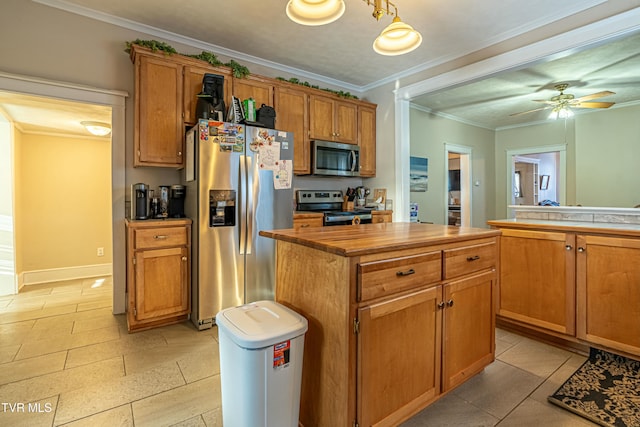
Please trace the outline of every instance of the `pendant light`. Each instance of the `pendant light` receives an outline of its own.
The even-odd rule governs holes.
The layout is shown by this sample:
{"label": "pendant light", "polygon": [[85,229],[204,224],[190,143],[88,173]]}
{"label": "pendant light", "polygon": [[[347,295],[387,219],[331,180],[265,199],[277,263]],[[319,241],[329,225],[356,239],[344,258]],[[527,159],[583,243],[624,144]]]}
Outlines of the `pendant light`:
{"label": "pendant light", "polygon": [[[401,55],[412,51],[419,47],[422,41],[422,35],[399,18],[397,7],[388,0],[362,0],[367,4],[374,7],[373,16],[376,20],[380,20],[385,14],[394,16],[392,23],[383,30],[373,43],[374,52],[384,55]],[[330,23],[341,17],[345,9],[343,0],[290,0],[287,5],[286,10],[287,15],[292,21],[304,25],[318,26]],[[392,7],[395,12],[390,12]]]}
{"label": "pendant light", "polygon": [[422,41],[422,37],[420,33],[416,31],[409,25],[401,21],[397,14],[390,25],[384,29],[380,35],[375,40],[373,44],[373,50],[380,54],[391,56],[404,54],[412,51],[419,47]]}
{"label": "pendant light", "polygon": [[290,0],[286,7],[286,15],[293,21],[302,25],[315,26],[328,24],[335,21],[341,17],[346,9],[343,0]]}

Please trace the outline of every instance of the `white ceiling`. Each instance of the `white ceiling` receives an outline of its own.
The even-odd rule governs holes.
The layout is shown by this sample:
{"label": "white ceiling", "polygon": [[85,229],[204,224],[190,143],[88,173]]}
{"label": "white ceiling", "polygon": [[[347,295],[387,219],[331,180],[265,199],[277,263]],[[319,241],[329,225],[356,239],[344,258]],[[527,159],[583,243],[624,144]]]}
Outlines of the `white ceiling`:
{"label": "white ceiling", "polygon": [[[287,0],[260,2],[253,0],[191,0],[183,2],[172,0],[32,0],[39,3],[150,34],[148,38],[189,45],[227,57],[264,64],[281,71],[283,76],[307,77],[335,84],[352,91],[361,92],[409,74],[436,66],[544,26],[606,2],[602,0],[537,0],[511,0],[507,2],[499,0],[456,0],[448,2],[417,0],[395,0],[401,19],[422,33],[424,41],[416,51],[401,56],[387,57],[376,54],[372,48],[373,40],[392,19],[386,16],[378,23],[371,15],[373,8],[362,1],[347,0],[345,15],[333,24],[317,27],[307,27],[292,23],[284,13]],[[552,86],[560,80],[571,83],[570,93],[580,96],[602,90],[611,90],[617,94],[604,100],[620,103],[639,98],[630,92],[638,87],[640,41],[636,38],[617,50],[581,60],[576,70],[572,60],[544,63],[510,74],[437,94],[418,97],[414,102],[428,109],[491,128],[511,125],[517,122],[505,118],[511,113],[531,109],[538,106],[529,100],[554,96]],[[43,115],[18,112],[27,106],[6,94],[0,94],[0,104],[18,122]],[[81,108],[83,116],[58,117],[46,125],[54,128],[61,123],[97,119],[86,117],[90,110]],[[520,116],[527,120],[540,120],[534,115]],[[633,72],[622,66],[634,66]],[[70,105],[70,113],[78,109]],[[22,127],[31,126],[26,120]],[[603,55],[609,62],[601,62]]]}

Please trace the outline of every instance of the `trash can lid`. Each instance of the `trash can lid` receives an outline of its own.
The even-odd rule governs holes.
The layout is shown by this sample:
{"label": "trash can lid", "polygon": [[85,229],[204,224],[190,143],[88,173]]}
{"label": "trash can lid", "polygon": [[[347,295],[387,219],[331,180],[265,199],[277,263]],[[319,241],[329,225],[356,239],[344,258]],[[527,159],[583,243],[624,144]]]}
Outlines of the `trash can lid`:
{"label": "trash can lid", "polygon": [[308,325],[307,319],[294,311],[276,302],[265,300],[225,309],[216,314],[216,322],[221,332],[226,333],[238,346],[249,349],[263,348],[301,335],[306,332]]}

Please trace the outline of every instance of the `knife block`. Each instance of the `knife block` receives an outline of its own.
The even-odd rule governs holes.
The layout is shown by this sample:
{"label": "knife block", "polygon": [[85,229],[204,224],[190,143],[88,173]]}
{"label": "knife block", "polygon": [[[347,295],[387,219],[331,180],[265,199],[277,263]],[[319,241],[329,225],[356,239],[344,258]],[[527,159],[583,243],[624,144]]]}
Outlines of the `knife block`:
{"label": "knife block", "polygon": [[354,201],[348,201],[348,197],[344,195],[343,200],[342,207],[343,211],[350,211],[354,210]]}

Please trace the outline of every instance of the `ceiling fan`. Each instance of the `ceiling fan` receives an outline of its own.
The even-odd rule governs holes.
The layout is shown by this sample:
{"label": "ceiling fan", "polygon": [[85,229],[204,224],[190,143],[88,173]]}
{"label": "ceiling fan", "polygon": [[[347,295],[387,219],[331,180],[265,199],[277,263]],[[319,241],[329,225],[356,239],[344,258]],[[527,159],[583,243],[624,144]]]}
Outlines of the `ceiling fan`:
{"label": "ceiling fan", "polygon": [[565,94],[564,92],[570,85],[566,83],[554,85],[555,90],[559,91],[560,93],[548,100],[532,100],[536,102],[548,104],[546,106],[522,112],[512,114],[509,116],[516,116],[548,109],[553,109],[549,118],[563,118],[573,116],[572,108],[608,108],[615,104],[614,102],[585,102],[590,100],[615,94],[614,92],[608,91],[603,91],[588,95],[576,98],[571,94]]}

